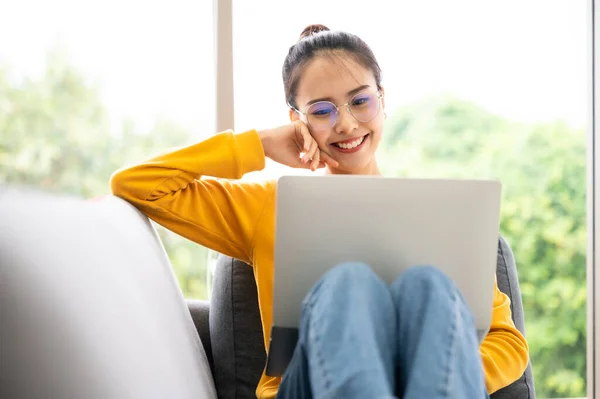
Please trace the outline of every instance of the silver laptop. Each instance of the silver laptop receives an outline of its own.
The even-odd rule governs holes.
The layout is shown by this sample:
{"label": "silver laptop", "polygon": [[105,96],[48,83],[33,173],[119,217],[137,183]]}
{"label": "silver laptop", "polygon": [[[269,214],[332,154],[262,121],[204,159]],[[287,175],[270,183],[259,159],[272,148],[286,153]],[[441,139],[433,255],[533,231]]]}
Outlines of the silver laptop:
{"label": "silver laptop", "polygon": [[386,282],[391,283],[407,268],[417,265],[434,265],[443,271],[455,282],[473,313],[480,340],[485,336],[491,323],[499,227],[501,185],[498,181],[478,180],[447,180],[390,178],[367,176],[286,176],[279,179],[277,191],[273,320],[266,372],[270,376],[282,376],[289,363],[298,338],[298,328],[302,301],[310,289],[329,268],[346,261],[359,261],[367,263]]}

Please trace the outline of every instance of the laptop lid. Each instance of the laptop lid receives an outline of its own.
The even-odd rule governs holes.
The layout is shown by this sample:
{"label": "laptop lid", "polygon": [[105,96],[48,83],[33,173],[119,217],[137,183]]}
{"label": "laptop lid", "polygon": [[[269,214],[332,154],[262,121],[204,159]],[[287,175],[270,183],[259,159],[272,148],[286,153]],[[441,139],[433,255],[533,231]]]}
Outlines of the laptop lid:
{"label": "laptop lid", "polygon": [[295,347],[302,300],[311,288],[329,268],[346,261],[366,262],[386,283],[391,283],[407,268],[417,265],[434,265],[446,273],[461,291],[474,316],[479,336],[482,340],[489,328],[492,314],[501,193],[500,182],[485,180],[450,180],[390,178],[354,175],[350,176],[285,176],[279,179],[277,191],[273,325],[267,365],[267,374],[277,376],[283,373]]}

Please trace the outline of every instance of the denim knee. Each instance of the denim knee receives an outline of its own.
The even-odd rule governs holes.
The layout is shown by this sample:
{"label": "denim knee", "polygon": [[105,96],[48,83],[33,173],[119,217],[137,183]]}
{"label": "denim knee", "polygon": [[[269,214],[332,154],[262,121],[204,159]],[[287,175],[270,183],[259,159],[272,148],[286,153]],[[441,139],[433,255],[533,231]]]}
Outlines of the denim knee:
{"label": "denim knee", "polygon": [[360,262],[346,262],[338,265],[327,271],[314,286],[306,299],[308,301],[324,294],[333,295],[338,299],[350,300],[369,297],[387,292],[387,286],[381,279],[367,264]]}
{"label": "denim knee", "polygon": [[408,269],[397,278],[391,286],[390,289],[395,299],[398,295],[412,293],[413,295],[426,296],[453,292],[457,289],[454,284],[448,276],[439,269],[433,266],[427,265],[412,267]]}
{"label": "denim knee", "polygon": [[344,262],[334,267],[325,273],[321,279],[323,283],[329,286],[334,285],[338,285],[349,288],[356,286],[363,286],[370,283],[383,283],[374,271],[366,263],[360,262]]}

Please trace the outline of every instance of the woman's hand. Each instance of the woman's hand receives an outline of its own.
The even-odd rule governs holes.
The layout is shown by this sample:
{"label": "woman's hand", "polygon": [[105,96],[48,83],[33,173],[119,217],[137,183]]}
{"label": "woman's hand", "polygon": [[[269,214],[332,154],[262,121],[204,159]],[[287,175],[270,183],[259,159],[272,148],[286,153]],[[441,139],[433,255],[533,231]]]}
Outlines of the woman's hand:
{"label": "woman's hand", "polygon": [[273,129],[265,130],[258,132],[262,142],[265,154],[269,158],[281,164],[296,168],[310,168],[313,172],[318,168],[325,167],[326,164],[332,167],[338,167],[338,162],[319,149],[317,142],[310,134],[308,127],[302,121],[298,120],[290,124]]}

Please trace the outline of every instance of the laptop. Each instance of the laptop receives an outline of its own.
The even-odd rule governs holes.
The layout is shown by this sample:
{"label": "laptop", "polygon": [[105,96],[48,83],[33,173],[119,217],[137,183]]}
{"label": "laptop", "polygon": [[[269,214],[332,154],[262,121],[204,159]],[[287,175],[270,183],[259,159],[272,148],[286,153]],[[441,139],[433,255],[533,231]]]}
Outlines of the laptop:
{"label": "laptop", "polygon": [[298,339],[298,329],[302,301],[312,287],[327,270],[345,261],[358,261],[367,263],[386,283],[391,283],[407,268],[418,265],[434,265],[447,274],[454,282],[464,297],[474,316],[478,337],[482,341],[491,325],[498,239],[501,195],[501,184],[497,181],[485,180],[413,179],[339,175],[335,176],[284,176],[279,179],[277,188],[273,308],[273,321],[265,374],[272,376],[282,376],[290,361]]}

